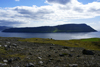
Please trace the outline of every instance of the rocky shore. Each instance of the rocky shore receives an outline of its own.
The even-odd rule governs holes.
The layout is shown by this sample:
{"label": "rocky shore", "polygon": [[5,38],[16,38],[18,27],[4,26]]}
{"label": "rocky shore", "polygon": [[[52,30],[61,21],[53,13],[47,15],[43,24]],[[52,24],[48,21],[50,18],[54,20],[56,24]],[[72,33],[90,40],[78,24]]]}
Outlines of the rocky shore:
{"label": "rocky shore", "polygon": [[26,42],[22,42],[18,40],[20,39],[24,39],[22,38],[17,38],[11,37],[13,38],[0,37],[0,67],[100,67],[100,51],[89,50],[83,49],[85,48],[73,47],[68,47],[55,44],[42,44],[38,43]]}

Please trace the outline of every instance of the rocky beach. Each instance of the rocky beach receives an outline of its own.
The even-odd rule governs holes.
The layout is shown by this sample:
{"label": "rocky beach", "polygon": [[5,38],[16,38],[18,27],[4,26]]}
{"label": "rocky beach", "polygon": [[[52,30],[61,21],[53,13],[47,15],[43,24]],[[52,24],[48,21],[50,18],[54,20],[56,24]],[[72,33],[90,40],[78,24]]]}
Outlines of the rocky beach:
{"label": "rocky beach", "polygon": [[16,38],[14,37],[10,38],[4,37],[0,37],[0,67],[100,67],[100,51],[96,50],[88,50],[81,47],[71,47],[59,45],[51,43],[41,43],[31,42],[23,41],[19,41],[19,39],[25,39],[23,38]]}

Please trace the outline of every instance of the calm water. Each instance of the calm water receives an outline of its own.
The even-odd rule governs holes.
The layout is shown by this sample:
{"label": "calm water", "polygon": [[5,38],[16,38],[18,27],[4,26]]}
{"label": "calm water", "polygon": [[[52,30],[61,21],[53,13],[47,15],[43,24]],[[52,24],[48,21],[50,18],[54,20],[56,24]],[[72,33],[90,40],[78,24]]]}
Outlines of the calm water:
{"label": "calm water", "polygon": [[100,31],[98,32],[82,33],[5,33],[0,31],[0,37],[16,37],[29,38],[52,38],[58,40],[63,40],[76,39],[89,38],[97,37],[100,38]]}

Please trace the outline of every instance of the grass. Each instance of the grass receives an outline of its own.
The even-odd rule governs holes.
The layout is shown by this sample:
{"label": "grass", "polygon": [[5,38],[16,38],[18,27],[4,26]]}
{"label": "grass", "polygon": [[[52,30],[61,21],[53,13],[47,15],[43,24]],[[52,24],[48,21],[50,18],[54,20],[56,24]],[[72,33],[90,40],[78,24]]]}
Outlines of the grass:
{"label": "grass", "polygon": [[55,44],[64,46],[73,47],[81,47],[86,49],[95,50],[100,50],[100,38],[93,38],[87,39],[73,40],[58,40],[50,39],[46,38],[48,39],[38,38],[29,38],[25,39],[20,39],[19,41],[33,42],[36,43],[49,44]]}
{"label": "grass", "polygon": [[[5,58],[6,59],[14,57],[18,57],[22,59],[26,58],[25,57],[25,55],[18,53],[11,54],[11,52],[14,52],[11,50],[5,50],[5,48],[4,47],[0,47],[0,58]],[[1,61],[1,60],[0,59],[0,61]]]}
{"label": "grass", "polygon": [[88,41],[95,42],[98,41],[96,42],[100,41],[100,38],[90,38],[88,39],[81,39],[81,41]]}

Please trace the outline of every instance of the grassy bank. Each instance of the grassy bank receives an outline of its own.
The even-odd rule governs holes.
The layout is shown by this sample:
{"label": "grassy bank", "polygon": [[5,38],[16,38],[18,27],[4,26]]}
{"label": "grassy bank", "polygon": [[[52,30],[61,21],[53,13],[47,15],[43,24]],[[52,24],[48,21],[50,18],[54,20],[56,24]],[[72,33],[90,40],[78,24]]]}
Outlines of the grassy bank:
{"label": "grassy bank", "polygon": [[58,40],[50,39],[36,38],[29,38],[25,39],[18,40],[21,41],[31,42],[38,43],[45,43],[56,44],[70,47],[81,47],[86,49],[95,50],[100,50],[100,38],[94,38],[86,39],[72,40]]}

